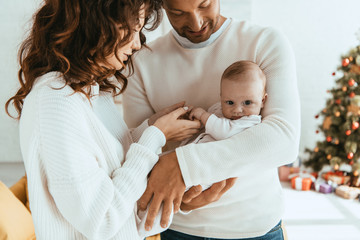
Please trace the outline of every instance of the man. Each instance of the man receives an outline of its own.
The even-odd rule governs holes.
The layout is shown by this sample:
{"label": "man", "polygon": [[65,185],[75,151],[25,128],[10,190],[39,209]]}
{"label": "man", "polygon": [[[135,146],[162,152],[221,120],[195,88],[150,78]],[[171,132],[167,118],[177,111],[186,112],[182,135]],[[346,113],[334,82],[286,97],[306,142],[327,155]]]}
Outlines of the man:
{"label": "man", "polygon": [[[162,234],[164,239],[245,239],[249,238],[254,239],[266,235],[267,239],[282,239],[281,219],[283,210],[281,186],[278,180],[277,167],[293,161],[297,158],[300,132],[300,109],[293,52],[288,42],[281,33],[271,28],[265,28],[220,16],[220,0],[163,0],[163,6],[174,30],[150,44],[151,50],[142,50],[135,58],[135,74],[129,81],[129,85],[124,97],[124,107],[127,114],[125,118],[129,126],[135,126],[155,112],[169,105],[185,100],[187,105],[198,106],[206,109],[220,99],[220,78],[226,67],[237,60],[249,60],[258,64],[265,74],[268,81],[267,90],[268,98],[262,112],[263,120],[260,124],[228,139],[221,141],[183,146],[168,154],[162,156],[150,175],[147,189],[140,200],[140,208],[144,210],[152,198],[146,225],[151,226],[161,204],[163,205],[162,224],[165,226],[173,205],[176,212],[180,205],[182,210],[194,210],[187,214],[176,214],[170,229]],[[236,184],[216,202],[203,206],[208,199],[190,202],[188,196],[181,202],[185,188],[207,182],[216,182],[237,176]]]}

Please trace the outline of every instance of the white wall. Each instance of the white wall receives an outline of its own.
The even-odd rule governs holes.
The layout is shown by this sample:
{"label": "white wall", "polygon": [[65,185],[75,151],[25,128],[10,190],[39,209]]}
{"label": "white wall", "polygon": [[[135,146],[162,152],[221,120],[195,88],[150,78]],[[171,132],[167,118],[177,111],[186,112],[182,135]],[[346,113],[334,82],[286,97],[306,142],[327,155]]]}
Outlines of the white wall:
{"label": "white wall", "polygon": [[0,118],[0,162],[14,162],[21,161],[18,133],[17,122],[11,119],[6,115],[4,106],[7,99],[13,95],[17,89],[18,84],[17,75],[18,66],[17,61],[17,51],[25,32],[28,27],[31,16],[39,4],[41,0],[0,0],[0,30],[1,34],[0,41]]}
{"label": "white wall", "polygon": [[318,124],[322,124],[322,119],[315,119],[314,116],[320,112],[326,105],[325,102],[327,98],[332,97],[325,91],[335,86],[335,78],[331,75],[337,68],[340,63],[340,58],[342,54],[346,54],[350,49],[360,44],[360,40],[356,38],[355,34],[360,28],[360,0],[253,0],[252,21],[262,25],[274,26],[281,29],[287,36],[294,50],[297,63],[298,83],[301,101],[302,119],[302,131],[300,147],[300,156],[306,156],[303,151],[305,147],[314,148],[316,140],[324,139],[322,134],[315,134]]}
{"label": "white wall", "polygon": [[[360,26],[360,0],[220,0],[222,7],[221,12],[226,16],[249,20],[262,25],[273,26],[281,29],[288,37],[294,49],[297,62],[299,88],[302,107],[302,132],[300,153],[302,154],[304,147],[313,147],[315,140],[322,137],[314,133],[320,120],[315,121],[314,116],[325,106],[326,90],[334,86],[334,79],[331,75],[338,65],[341,54],[345,53],[352,47],[356,46],[359,42],[355,37],[355,33]],[[0,0],[0,29],[2,33],[0,41],[0,162],[13,162],[22,161],[19,147],[17,122],[7,117],[4,111],[5,102],[15,91],[17,87],[17,48],[23,37],[27,22],[35,8],[39,5],[40,0]],[[171,28],[167,22],[156,32],[148,36],[150,40]]]}

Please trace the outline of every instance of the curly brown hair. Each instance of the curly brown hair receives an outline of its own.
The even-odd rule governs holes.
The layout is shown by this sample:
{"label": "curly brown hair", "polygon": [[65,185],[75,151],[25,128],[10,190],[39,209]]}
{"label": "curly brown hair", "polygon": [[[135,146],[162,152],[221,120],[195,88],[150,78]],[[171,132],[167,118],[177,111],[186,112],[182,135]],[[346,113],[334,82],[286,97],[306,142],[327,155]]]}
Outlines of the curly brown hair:
{"label": "curly brown hair", "polygon": [[[5,107],[7,114],[12,117],[9,113],[9,105],[13,103],[18,114],[16,120],[20,118],[25,97],[29,94],[36,79],[40,76],[52,71],[61,72],[65,80],[65,85],[71,86],[75,92],[81,92],[90,98],[90,92],[85,92],[84,87],[89,86],[97,82],[101,90],[113,92],[114,96],[122,93],[127,85],[127,79],[122,70],[108,69],[102,66],[101,63],[106,63],[106,57],[117,52],[119,48],[131,41],[134,27],[139,24],[139,12],[145,5],[145,14],[144,29],[153,30],[160,24],[162,16],[161,8],[162,0],[45,0],[43,6],[35,13],[33,25],[30,34],[20,47],[19,54],[20,69],[18,75],[20,87],[16,94],[7,101]],[[140,44],[145,47],[146,36],[140,31]],[[129,73],[133,74],[133,67],[131,57],[127,62]],[[120,85],[112,83],[107,79],[114,74]],[[124,34],[120,34],[119,27],[123,30]]]}

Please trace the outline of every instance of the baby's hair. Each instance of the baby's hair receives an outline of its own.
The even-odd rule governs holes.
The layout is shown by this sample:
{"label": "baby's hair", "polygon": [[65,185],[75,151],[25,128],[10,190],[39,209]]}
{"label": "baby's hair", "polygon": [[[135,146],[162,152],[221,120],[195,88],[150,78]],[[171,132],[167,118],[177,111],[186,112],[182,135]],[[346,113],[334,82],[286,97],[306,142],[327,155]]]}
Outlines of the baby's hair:
{"label": "baby's hair", "polygon": [[225,70],[221,78],[222,80],[224,79],[233,80],[237,80],[239,75],[241,75],[249,71],[255,71],[263,81],[265,87],[266,80],[266,76],[257,64],[251,61],[242,60],[240,61],[235,62],[225,69]]}

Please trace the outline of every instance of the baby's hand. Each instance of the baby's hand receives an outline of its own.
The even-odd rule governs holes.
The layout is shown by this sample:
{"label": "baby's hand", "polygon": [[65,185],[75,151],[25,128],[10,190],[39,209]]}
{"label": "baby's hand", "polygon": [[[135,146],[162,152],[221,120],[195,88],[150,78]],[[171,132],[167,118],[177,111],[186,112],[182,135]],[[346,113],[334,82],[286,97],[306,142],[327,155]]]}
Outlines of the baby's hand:
{"label": "baby's hand", "polygon": [[201,116],[206,112],[205,110],[199,107],[195,107],[197,108],[193,108],[190,113],[189,117],[192,121],[195,118],[199,120],[201,120]]}

